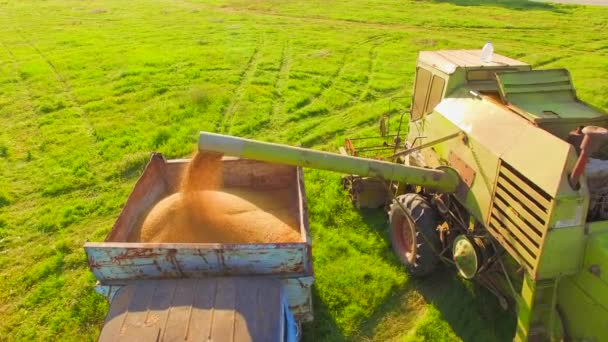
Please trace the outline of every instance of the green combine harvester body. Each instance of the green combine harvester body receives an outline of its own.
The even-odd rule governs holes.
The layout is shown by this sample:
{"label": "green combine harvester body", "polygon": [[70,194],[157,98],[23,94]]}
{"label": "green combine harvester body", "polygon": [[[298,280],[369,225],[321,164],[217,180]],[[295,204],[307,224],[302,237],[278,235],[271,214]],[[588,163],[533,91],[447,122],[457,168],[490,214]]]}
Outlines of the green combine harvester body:
{"label": "green combine harvester body", "polygon": [[575,340],[608,341],[608,148],[608,115],[577,99],[569,73],[565,69],[533,70],[530,65],[496,54],[491,62],[481,62],[479,50],[445,50],[420,53],[417,65],[408,134],[388,134],[385,120],[381,121],[384,156],[376,148],[374,157],[363,158],[363,149],[354,148],[354,139],[348,140],[340,155],[202,132],[198,148],[247,158],[347,173],[345,184],[357,206],[383,206],[388,210],[393,248],[409,272],[415,276],[426,276],[441,262],[454,265],[463,278],[477,280],[496,296],[504,307],[514,306],[519,314],[514,340]]}

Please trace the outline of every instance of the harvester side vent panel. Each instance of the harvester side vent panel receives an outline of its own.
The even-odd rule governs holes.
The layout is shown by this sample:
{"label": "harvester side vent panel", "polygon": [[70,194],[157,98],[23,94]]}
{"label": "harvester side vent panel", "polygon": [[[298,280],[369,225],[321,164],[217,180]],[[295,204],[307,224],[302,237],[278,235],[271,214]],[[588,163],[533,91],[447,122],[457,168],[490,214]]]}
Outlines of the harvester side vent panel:
{"label": "harvester side vent panel", "polygon": [[493,236],[499,240],[507,251],[531,272],[535,269],[540,253],[542,242],[546,233],[549,214],[553,198],[505,162],[501,162],[501,165],[495,190],[492,207],[488,221],[488,227]]}

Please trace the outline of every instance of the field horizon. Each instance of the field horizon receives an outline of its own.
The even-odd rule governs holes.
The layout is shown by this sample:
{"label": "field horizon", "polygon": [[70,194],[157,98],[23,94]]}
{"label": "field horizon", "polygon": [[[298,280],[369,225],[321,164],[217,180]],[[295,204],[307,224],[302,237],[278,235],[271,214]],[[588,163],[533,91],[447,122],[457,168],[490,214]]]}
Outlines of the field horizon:
{"label": "field horizon", "polygon": [[[376,136],[379,116],[388,112],[393,120],[408,110],[418,51],[445,49],[478,49],[491,40],[497,53],[526,62],[537,68],[569,68],[580,99],[606,111],[608,107],[608,8],[555,4],[520,0],[302,1],[187,0],[159,1],[0,0],[0,341],[96,340],[109,305],[93,289],[95,279],[89,270],[82,246],[87,241],[103,241],[153,150],[172,158],[189,157],[196,149],[197,132],[204,130],[337,152],[345,137]],[[307,169],[305,175],[312,237],[315,275],[313,322],[304,325],[304,341],[509,341],[514,333],[514,312],[501,310],[495,298],[475,284],[462,280],[446,267],[425,280],[410,279],[391,251],[385,214],[378,210],[355,210],[341,188],[339,174]]]}

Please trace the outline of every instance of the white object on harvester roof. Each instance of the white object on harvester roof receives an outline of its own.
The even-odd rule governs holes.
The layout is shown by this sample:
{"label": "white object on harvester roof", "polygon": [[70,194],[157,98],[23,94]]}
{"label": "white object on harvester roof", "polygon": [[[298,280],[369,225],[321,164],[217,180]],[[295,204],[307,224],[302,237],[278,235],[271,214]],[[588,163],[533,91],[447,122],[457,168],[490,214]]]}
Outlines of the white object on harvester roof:
{"label": "white object on harvester roof", "polygon": [[482,62],[487,63],[488,63],[492,62],[494,50],[493,46],[491,42],[487,42],[482,49],[481,54],[481,58]]}
{"label": "white object on harvester roof", "polygon": [[484,63],[481,58],[481,49],[473,50],[446,50],[424,51],[420,51],[418,61],[420,66],[425,64],[426,68],[436,69],[445,73],[451,75],[459,68],[467,69],[474,68],[488,68],[486,67],[504,68],[511,67],[515,70],[530,70],[531,66],[527,63],[504,56],[497,53],[493,53],[491,62]]}

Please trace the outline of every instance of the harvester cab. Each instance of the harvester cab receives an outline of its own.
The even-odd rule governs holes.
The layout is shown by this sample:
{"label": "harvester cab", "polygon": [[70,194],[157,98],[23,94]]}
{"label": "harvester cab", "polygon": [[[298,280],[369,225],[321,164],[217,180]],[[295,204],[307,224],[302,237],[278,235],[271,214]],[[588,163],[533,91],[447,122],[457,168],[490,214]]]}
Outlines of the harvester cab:
{"label": "harvester cab", "polygon": [[328,170],[349,174],[342,180],[358,206],[385,207],[388,211],[390,237],[394,251],[412,276],[425,276],[435,271],[440,263],[452,265],[463,278],[476,280],[496,296],[504,307],[516,308],[518,319],[514,340],[560,340],[564,339],[608,341],[608,171],[608,115],[578,99],[568,72],[564,69],[535,70],[528,64],[496,54],[488,61],[481,61],[481,50],[451,50],[419,53],[407,133],[404,114],[399,120],[396,133],[389,133],[387,120],[381,119],[381,145],[363,148],[355,146],[364,139],[351,139],[335,154],[201,132],[198,148],[252,159]]}

